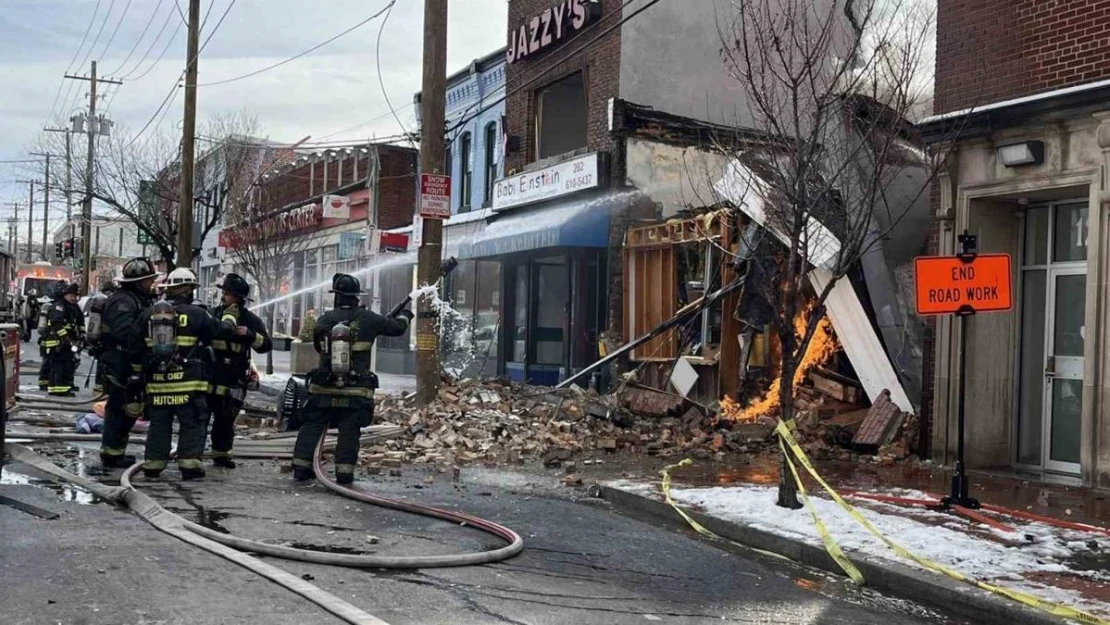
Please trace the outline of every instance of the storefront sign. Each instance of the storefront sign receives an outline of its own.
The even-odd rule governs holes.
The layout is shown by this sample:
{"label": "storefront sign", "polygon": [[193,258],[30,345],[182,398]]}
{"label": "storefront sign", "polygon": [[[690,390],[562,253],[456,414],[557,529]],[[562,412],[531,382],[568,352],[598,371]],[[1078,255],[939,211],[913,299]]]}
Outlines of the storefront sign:
{"label": "storefront sign", "polygon": [[915,285],[918,315],[960,314],[1010,310],[1012,306],[1011,279],[1011,263],[1009,254],[982,254],[967,262],[955,256],[937,257],[919,257],[915,259]]}
{"label": "storefront sign", "polygon": [[325,195],[322,199],[322,216],[326,219],[350,219],[350,201],[348,197],[335,195]]}
{"label": "storefront sign", "polygon": [[493,209],[496,211],[554,198],[589,189],[597,188],[600,184],[600,170],[598,153],[592,153],[539,170],[528,172],[504,178],[496,182],[493,195]]}
{"label": "storefront sign", "polygon": [[546,9],[533,17],[510,33],[507,51],[507,62],[511,64],[541,51],[555,47],[563,41],[572,37],[587,25],[598,18],[602,12],[599,0],[564,0],[554,6]]}
{"label": "storefront sign", "polygon": [[409,240],[409,236],[403,233],[387,232],[381,232],[380,237],[379,252],[387,253],[388,252],[403,253],[408,250]]}
{"label": "storefront sign", "polygon": [[357,257],[365,239],[365,235],[359,232],[344,232],[340,234],[337,256],[339,260],[349,260]]}
{"label": "storefront sign", "polygon": [[420,180],[420,217],[436,219],[445,219],[450,217],[450,196],[451,180],[450,176],[422,173]]}

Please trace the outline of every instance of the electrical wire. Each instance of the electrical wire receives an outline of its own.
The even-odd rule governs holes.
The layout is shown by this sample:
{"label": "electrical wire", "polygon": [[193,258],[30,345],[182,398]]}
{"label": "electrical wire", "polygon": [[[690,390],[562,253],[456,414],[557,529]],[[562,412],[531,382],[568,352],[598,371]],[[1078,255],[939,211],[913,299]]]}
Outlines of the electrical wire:
{"label": "electrical wire", "polygon": [[390,0],[386,7],[338,34],[296,55],[276,63],[236,77],[195,85],[203,87],[222,85],[252,77],[282,66],[307,55],[339,39],[365,25],[374,19],[384,14],[395,4],[396,0]]}
{"label": "electrical wire", "polygon": [[[321,141],[362,127],[397,114],[393,111],[382,114],[376,117],[356,124],[338,131],[319,137]],[[398,111],[404,111],[415,106],[414,104],[410,103],[402,107],[396,110]]]}
{"label": "electrical wire", "polygon": [[[381,57],[380,52],[382,37],[386,25],[391,14],[393,3],[391,2],[387,9],[380,26],[376,41],[375,52],[375,59],[379,85],[384,99],[392,115],[400,127],[403,133],[407,135],[410,131],[401,121],[390,101],[384,82],[381,67]],[[415,146],[415,142],[410,137],[409,142]]]}
{"label": "electrical wire", "polygon": [[118,33],[123,22],[129,10],[132,0],[128,0],[115,27],[109,39],[104,48],[98,57],[98,59],[103,57],[108,51]]}
{"label": "electrical wire", "polygon": [[118,74],[132,57],[145,37],[163,4],[164,0],[158,0],[154,10],[151,14],[143,30],[126,56],[116,69],[107,74],[112,75]]}
{"label": "electrical wire", "polygon": [[126,75],[122,78],[125,80],[136,81],[140,80],[149,74],[161,61],[176,39],[181,30],[182,25],[178,24],[170,38],[158,56],[147,69],[137,76],[131,76],[140,66],[142,61]]}
{"label": "electrical wire", "polygon": [[92,43],[80,62],[78,62],[75,68],[83,66],[88,60],[99,41],[112,11],[113,11],[116,0],[111,0],[109,7],[104,16],[97,34]]}
{"label": "electrical wire", "polygon": [[[173,12],[169,11],[159,31],[142,57],[127,73],[121,76],[121,80],[128,80],[149,57],[151,53],[160,40],[165,30],[173,16]],[[180,31],[182,26],[179,22],[168,43],[163,49],[162,53],[156,59],[155,64],[160,61]]]}
{"label": "electrical wire", "polygon": [[[132,146],[146,130],[155,124],[155,119],[160,124],[159,116],[164,117],[169,105],[175,97],[176,92],[185,75],[184,70],[179,76],[162,102],[151,117],[135,136],[124,147]],[[197,51],[198,57],[217,32],[237,0],[231,0],[212,30]],[[206,13],[201,26],[207,21],[208,13]],[[209,4],[209,13],[215,2]],[[151,67],[158,64],[157,60]]]}
{"label": "electrical wire", "polygon": [[[89,23],[78,47],[63,73],[66,74],[73,70],[74,64],[84,45],[87,40],[92,27],[96,20],[96,16],[99,10],[101,4],[101,0],[97,0],[92,17],[90,18]],[[66,82],[64,77],[60,83],[53,102],[51,106],[51,111],[48,117],[48,121],[54,118],[55,113],[61,93]],[[72,83],[70,83],[69,89],[72,90]],[[69,91],[67,91],[67,101],[68,99]]]}

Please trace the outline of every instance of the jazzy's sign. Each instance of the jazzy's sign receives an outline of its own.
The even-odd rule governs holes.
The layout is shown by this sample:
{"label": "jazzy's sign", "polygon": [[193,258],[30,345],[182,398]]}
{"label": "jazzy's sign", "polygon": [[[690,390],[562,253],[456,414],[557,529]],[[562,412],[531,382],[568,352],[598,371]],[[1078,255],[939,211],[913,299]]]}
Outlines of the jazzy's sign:
{"label": "jazzy's sign", "polygon": [[507,62],[511,64],[539,52],[552,47],[575,34],[600,16],[601,8],[599,0],[564,0],[554,6],[546,9],[509,33],[507,55]]}

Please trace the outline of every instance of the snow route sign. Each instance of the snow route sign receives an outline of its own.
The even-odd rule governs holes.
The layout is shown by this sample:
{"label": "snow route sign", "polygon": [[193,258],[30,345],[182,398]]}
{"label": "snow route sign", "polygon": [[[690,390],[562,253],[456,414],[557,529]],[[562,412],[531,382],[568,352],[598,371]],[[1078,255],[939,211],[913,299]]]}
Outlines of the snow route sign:
{"label": "snow route sign", "polygon": [[1011,268],[1011,257],[1007,254],[980,254],[967,259],[957,256],[919,257],[915,259],[915,285],[917,313],[921,315],[967,314],[982,312],[1004,311],[1012,309]]}
{"label": "snow route sign", "polygon": [[451,178],[445,175],[422,173],[420,177],[420,216],[424,218],[437,219],[446,219],[450,217],[450,200]]}

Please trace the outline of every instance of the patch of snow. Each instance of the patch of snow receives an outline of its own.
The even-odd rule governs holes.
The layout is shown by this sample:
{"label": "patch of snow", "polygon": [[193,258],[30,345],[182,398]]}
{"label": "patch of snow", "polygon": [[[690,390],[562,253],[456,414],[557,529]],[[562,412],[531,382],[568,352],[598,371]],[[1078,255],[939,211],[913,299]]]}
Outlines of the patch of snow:
{"label": "patch of snow", "polygon": [[[1092,551],[1091,542],[1096,542],[1098,552],[1110,548],[1110,538],[1012,519],[1005,519],[1022,536],[1032,536],[1032,542],[1015,543],[1012,534],[1000,534],[1008,543],[987,539],[967,532],[967,521],[944,513],[869,502],[876,510],[857,506],[857,510],[889,538],[912,553],[979,580],[996,583],[1005,579],[1003,586],[1109,617],[1110,605],[1085,599],[1078,591],[1048,586],[1024,579],[1030,573],[1065,574],[1097,581],[1110,581],[1110,573],[1072,569],[1068,561],[1078,553]],[[823,545],[807,510],[788,511],[775,505],[777,489],[769,486],[739,485],[707,488],[672,488],[671,496],[678,505],[697,509],[711,516],[819,546]],[[811,494],[810,501],[830,532],[850,557],[855,552],[920,568],[916,563],[899,558],[834,502]],[[662,498],[657,485],[618,480],[605,485],[632,493]],[[925,493],[898,490],[897,497],[929,498]]]}

